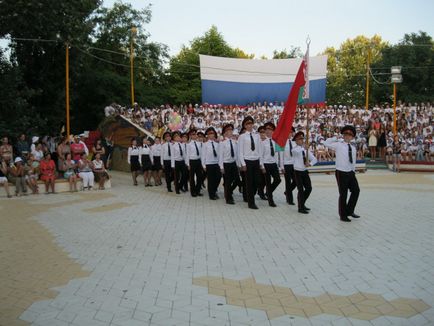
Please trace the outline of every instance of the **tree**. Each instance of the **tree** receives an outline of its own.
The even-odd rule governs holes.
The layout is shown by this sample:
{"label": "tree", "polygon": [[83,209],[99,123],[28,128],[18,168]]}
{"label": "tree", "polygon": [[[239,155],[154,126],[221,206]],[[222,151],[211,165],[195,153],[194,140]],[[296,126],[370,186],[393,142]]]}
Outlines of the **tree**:
{"label": "tree", "polygon": [[189,46],[183,46],[179,54],[172,58],[170,62],[170,67],[168,71],[170,76],[169,80],[170,84],[170,97],[171,101],[178,104],[181,103],[187,104],[193,102],[200,103],[201,99],[201,87],[199,54],[236,58],[253,58],[254,55],[246,53],[238,48],[233,48],[227,44],[222,35],[218,30],[216,26],[212,26],[204,35],[196,38],[191,41]]}
{"label": "tree", "polygon": [[329,47],[322,53],[328,55],[327,95],[327,101],[330,103],[349,103],[357,105],[364,105],[365,101],[366,79],[366,70],[368,51],[371,53],[371,64],[377,63],[381,58],[381,52],[387,45],[380,36],[374,35],[371,39],[361,35],[353,39],[348,39],[337,49]]}
{"label": "tree", "polygon": [[[402,66],[403,83],[397,85],[397,98],[407,102],[415,102],[432,101],[432,97],[434,93],[434,43],[431,36],[421,31],[418,33],[405,34],[402,40],[397,44],[383,48],[381,59],[371,68],[375,72],[388,74],[379,76],[380,82],[388,83],[390,80],[390,68],[393,66]],[[375,84],[373,88],[373,98],[378,102],[390,102],[393,98],[392,86],[385,84]]]}
{"label": "tree", "polygon": [[297,58],[301,58],[303,55],[300,49],[300,47],[291,46],[291,47],[288,52],[286,49],[285,49],[281,51],[274,50],[273,53],[273,59],[284,59]]}

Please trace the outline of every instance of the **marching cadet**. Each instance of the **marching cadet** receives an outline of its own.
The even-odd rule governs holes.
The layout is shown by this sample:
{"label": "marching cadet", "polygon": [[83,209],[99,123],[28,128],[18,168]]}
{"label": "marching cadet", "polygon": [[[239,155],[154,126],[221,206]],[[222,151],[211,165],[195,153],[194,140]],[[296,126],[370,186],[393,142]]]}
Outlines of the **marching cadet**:
{"label": "marching cadet", "polygon": [[175,190],[176,194],[180,194],[180,191],[182,187],[182,183],[184,179],[185,165],[185,147],[183,150],[183,146],[180,141],[181,140],[180,133],[176,131],[172,135],[174,143],[172,144],[171,151],[171,166],[174,172],[174,180]]}
{"label": "marching cadet", "polygon": [[[181,187],[181,191],[186,192],[188,192],[189,175],[189,171],[187,166],[185,163],[181,182],[182,186]],[[181,143],[184,154],[184,158],[186,162],[187,160],[187,155],[186,157],[187,151],[187,145],[189,140],[189,136],[188,133],[182,133],[181,136]]]}
{"label": "marching cadet", "polygon": [[161,155],[162,147],[160,137],[156,136],[158,137],[155,137],[154,144],[151,145],[151,156],[153,157],[153,161],[152,172],[155,184],[157,186],[161,185],[161,176],[162,172]]}
{"label": "marching cadet", "polygon": [[[260,176],[258,188],[258,192],[257,190],[259,197],[263,200],[267,200],[267,196],[265,193],[266,182],[264,173],[261,173]],[[259,126],[257,130],[258,133],[260,138],[260,143],[261,143],[267,139],[266,133],[265,126]]]}
{"label": "marching cadet", "polygon": [[[261,155],[264,168],[263,169],[263,174],[265,178],[266,190],[268,202],[270,207],[277,207],[273,199],[273,193],[280,183],[281,179],[279,174],[278,161],[278,154],[275,149],[275,142],[271,138],[272,134],[275,129],[275,125],[271,122],[264,123],[264,125],[267,138],[261,141]],[[270,180],[273,179],[273,182]]]}
{"label": "marching cadet", "polygon": [[145,187],[147,187],[152,186],[151,181],[150,183],[152,170],[153,163],[153,159],[151,151],[149,139],[145,136],[142,141],[142,146],[139,151],[139,161],[141,165],[144,178],[144,183]]}
{"label": "marching cadet", "polygon": [[283,151],[279,152],[280,168],[282,172],[283,170],[285,181],[285,190],[286,202],[290,205],[295,205],[293,197],[293,191],[296,187],[294,172],[294,162],[292,150],[296,145],[292,140],[293,134],[295,130],[292,126],[292,130],[289,135]]}
{"label": "marching cadet", "polygon": [[[202,149],[204,142],[205,144],[206,139],[205,135],[203,131],[199,130],[197,133],[198,138],[197,140],[200,145],[200,149]],[[201,188],[205,189],[205,180],[207,179],[206,172],[207,171],[202,170],[202,183]]]}
{"label": "marching cadet", "polygon": [[238,168],[238,150],[236,141],[232,140],[234,127],[233,124],[226,124],[222,129],[222,133],[225,139],[219,143],[219,166],[224,179],[224,193],[225,199],[227,204],[235,204],[233,196],[233,192],[237,187],[239,185],[240,179]]}
{"label": "marching cadet", "polygon": [[[245,172],[241,167],[241,164],[239,158],[239,148],[238,150],[238,164],[240,177],[239,192],[242,193],[243,199],[243,201],[247,203],[248,202],[245,187],[246,183]],[[243,126],[240,131],[238,136],[237,143],[239,146],[239,141],[240,137],[244,132],[245,134],[245,129]]]}
{"label": "marching cadet", "polygon": [[162,144],[161,151],[161,165],[163,166],[165,177],[168,192],[174,192],[171,188],[171,184],[173,180],[173,172],[171,164],[172,152],[171,136],[170,132],[166,131],[163,135],[163,138],[165,142],[166,143]]}
{"label": "marching cadet", "polygon": [[130,166],[130,168],[132,175],[133,183],[136,187],[138,185],[137,181],[137,177],[141,170],[141,167],[139,159],[140,149],[141,148],[137,146],[137,142],[136,138],[132,138],[131,141],[131,145],[128,149],[128,152],[127,161]]}
{"label": "marching cadet", "polygon": [[311,208],[306,207],[305,203],[309,196],[312,190],[311,182],[307,168],[311,166],[316,164],[317,160],[311,152],[305,148],[304,139],[304,134],[301,130],[294,135],[293,140],[296,144],[292,151],[294,160],[294,171],[296,183],[298,191],[297,200],[298,198],[298,212],[304,214],[308,214],[310,209]]}
{"label": "marching cadet", "polygon": [[203,172],[201,158],[202,144],[198,142],[197,138],[197,132],[194,128],[189,131],[190,142],[186,145],[186,164],[189,171],[189,175],[190,191],[192,197],[203,196],[200,192],[202,183]]}
{"label": "marching cadet", "polygon": [[240,136],[238,141],[239,155],[241,170],[245,172],[245,177],[246,181],[243,189],[245,189],[245,197],[248,203],[248,207],[252,209],[258,209],[255,203],[254,197],[257,191],[259,185],[261,173],[261,169],[263,166],[259,151],[259,146],[260,142],[259,135],[253,133],[253,119],[250,115],[244,118],[242,123],[242,127],[245,128],[245,132]]}
{"label": "marching cadet", "polygon": [[[356,160],[356,147],[351,142],[354,138],[356,134],[356,130],[353,126],[347,125],[340,130],[343,135],[343,141],[339,141],[337,137],[329,138],[324,142],[324,145],[329,148],[334,150],[336,154],[336,169],[335,173],[339,191],[339,210],[340,220],[346,222],[351,222],[348,216],[355,218],[360,218],[360,216],[354,213],[360,190],[355,174]],[[347,203],[347,196],[349,190],[351,194]]]}
{"label": "marching cadet", "polygon": [[217,190],[221,180],[221,173],[220,171],[218,154],[219,150],[219,145],[216,141],[217,135],[215,130],[213,127],[209,127],[205,133],[207,137],[207,142],[203,144],[202,159],[202,163],[204,170],[206,170],[208,182],[207,186],[208,190],[209,197],[211,200],[215,200],[219,199],[217,194]]}

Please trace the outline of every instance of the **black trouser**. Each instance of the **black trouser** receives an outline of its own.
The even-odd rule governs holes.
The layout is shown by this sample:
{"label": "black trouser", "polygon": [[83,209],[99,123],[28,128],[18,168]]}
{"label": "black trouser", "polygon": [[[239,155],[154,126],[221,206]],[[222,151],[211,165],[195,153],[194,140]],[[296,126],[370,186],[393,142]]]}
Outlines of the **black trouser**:
{"label": "black trouser", "polygon": [[264,188],[265,190],[266,185],[265,174],[261,172],[259,176],[259,182],[257,191],[259,195],[259,196],[263,197],[265,193]]}
{"label": "black trouser", "polygon": [[286,197],[286,201],[289,203],[293,203],[293,191],[296,187],[295,177],[294,172],[294,168],[292,164],[290,165],[284,165],[285,188]]}
{"label": "black trouser", "polygon": [[303,171],[298,171],[294,171],[296,183],[298,191],[297,200],[298,198],[298,209],[302,209],[305,205],[305,203],[309,196],[312,190],[311,182],[308,171],[307,170]]}
{"label": "black trouser", "polygon": [[165,177],[167,188],[167,190],[171,190],[171,183],[173,180],[173,172],[171,166],[171,160],[164,160],[163,163]]}
{"label": "black trouser", "polygon": [[178,194],[183,185],[183,181],[185,177],[185,161],[183,160],[181,161],[175,161],[174,176],[174,180],[175,190]]}
{"label": "black trouser", "polygon": [[183,191],[188,191],[189,185],[188,187],[189,179],[189,172],[188,168],[186,164],[184,164],[184,169],[182,174],[181,183],[181,189],[185,190]]}
{"label": "black trouser", "polygon": [[[345,172],[336,170],[335,174],[336,176],[339,192],[339,214],[342,219],[354,213],[354,211],[359,195],[360,191],[357,179],[356,180],[355,172]],[[347,204],[347,198],[348,190],[351,192],[350,198]]]}
{"label": "black trouser", "polygon": [[225,163],[223,164],[224,168],[224,176],[223,174],[224,182],[224,190],[225,200],[228,201],[233,200],[233,192],[239,184],[239,173],[238,168],[235,161],[231,163]]}
{"label": "black trouser", "polygon": [[217,190],[221,180],[221,173],[220,168],[218,164],[210,164],[206,166],[207,177],[208,183],[207,185],[209,197],[212,198],[216,196]]}
{"label": "black trouser", "polygon": [[246,176],[245,178],[246,172],[244,171],[240,171],[241,185],[241,189],[244,203],[245,202],[247,202],[246,184]]}
{"label": "black trouser", "polygon": [[245,183],[245,188],[247,201],[249,206],[255,205],[255,201],[254,197],[257,191],[259,185],[262,172],[261,173],[259,160],[245,160],[246,165],[245,178],[246,182]]}
{"label": "black trouser", "polygon": [[[274,191],[278,186],[281,182],[281,180],[278,167],[276,163],[272,163],[270,164],[264,163],[264,166],[266,173],[265,173],[266,191],[269,203],[273,202],[273,193]],[[271,179],[272,177],[273,181],[271,183]]]}
{"label": "black trouser", "polygon": [[203,170],[200,159],[196,159],[194,160],[190,160],[189,163],[190,168],[189,173],[190,191],[192,196],[200,193],[202,182],[203,174]]}

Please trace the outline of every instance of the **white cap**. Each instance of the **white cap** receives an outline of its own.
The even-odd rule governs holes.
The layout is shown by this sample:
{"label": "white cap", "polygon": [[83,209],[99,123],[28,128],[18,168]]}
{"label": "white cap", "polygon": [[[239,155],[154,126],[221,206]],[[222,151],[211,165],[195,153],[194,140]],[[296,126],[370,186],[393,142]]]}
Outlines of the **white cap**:
{"label": "white cap", "polygon": [[22,162],[23,161],[21,157],[16,157],[14,161],[14,163]]}
{"label": "white cap", "polygon": [[36,143],[39,139],[39,137],[37,136],[33,136],[32,139],[32,143]]}

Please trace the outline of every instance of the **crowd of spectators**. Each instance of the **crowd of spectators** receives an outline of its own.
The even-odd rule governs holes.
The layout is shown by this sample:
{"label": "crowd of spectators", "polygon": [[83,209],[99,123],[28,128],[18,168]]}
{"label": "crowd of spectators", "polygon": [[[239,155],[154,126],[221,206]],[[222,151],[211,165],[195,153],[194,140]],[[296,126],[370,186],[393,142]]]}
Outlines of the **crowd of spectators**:
{"label": "crowd of spectators", "polygon": [[13,197],[9,188],[9,183],[15,184],[15,196],[39,193],[39,179],[45,185],[45,194],[56,193],[56,179],[65,179],[69,184],[69,192],[77,192],[77,181],[81,179],[81,190],[93,190],[95,180],[99,189],[104,189],[105,182],[109,177],[107,171],[109,167],[112,147],[108,139],[103,145],[102,140],[97,140],[94,145],[89,148],[85,142],[85,134],[73,136],[70,141],[64,137],[52,137],[48,136],[42,137],[34,136],[30,138],[23,134],[12,144],[6,135],[1,139],[0,152],[0,184],[4,186],[8,197]]}

